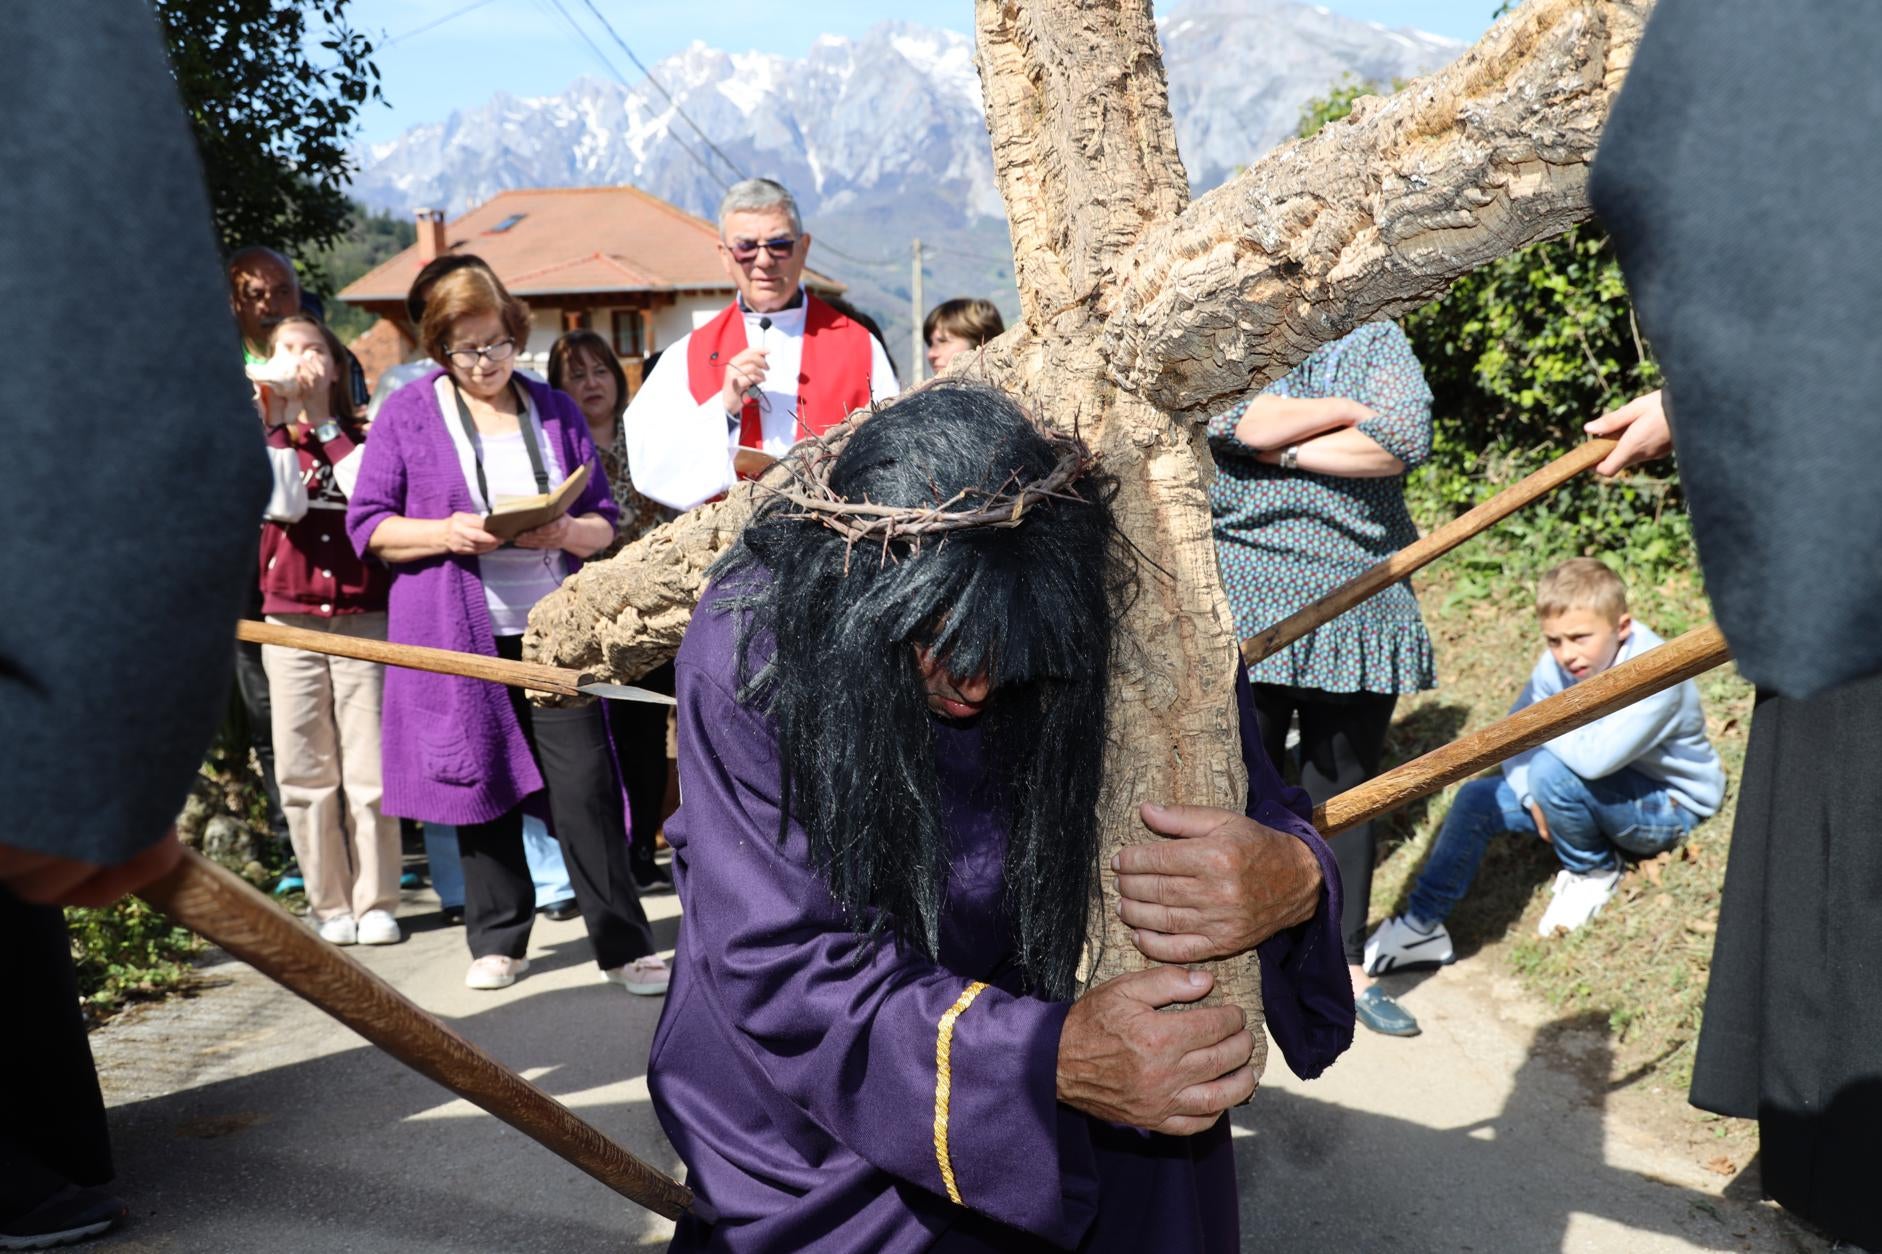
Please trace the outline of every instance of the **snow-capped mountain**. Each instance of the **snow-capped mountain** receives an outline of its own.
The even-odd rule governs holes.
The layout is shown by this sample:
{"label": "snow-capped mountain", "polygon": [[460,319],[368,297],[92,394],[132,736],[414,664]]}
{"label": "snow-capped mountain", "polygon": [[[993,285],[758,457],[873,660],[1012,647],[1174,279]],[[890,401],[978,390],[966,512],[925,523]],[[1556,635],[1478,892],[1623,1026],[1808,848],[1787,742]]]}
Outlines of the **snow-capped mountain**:
{"label": "snow-capped mountain", "polygon": [[[630,183],[710,218],[723,186],[741,171],[776,177],[794,189],[818,243],[813,263],[852,284],[853,300],[883,320],[899,366],[906,372],[911,238],[924,241],[927,303],[965,292],[987,294],[1010,313],[1016,308],[1002,205],[995,184],[971,42],[956,33],[889,21],[858,40],[821,36],[803,58],[727,52],[699,43],[653,66],[653,75],[685,112],[645,80],[632,87],[587,77],[558,96],[524,99],[505,94],[362,151],[353,194],[373,207],[400,212],[440,205],[455,214],[505,188]],[[1277,0],[1186,0],[1159,21],[1181,153],[1196,190],[1212,187],[1294,130],[1302,104],[1349,74],[1378,81],[1415,76],[1448,62],[1463,46],[1430,35],[1353,21],[1320,8]]]}
{"label": "snow-capped mountain", "polygon": [[1341,16],[1324,7],[1274,0],[1186,0],[1158,22],[1180,152],[1194,189],[1199,192],[1214,187],[1296,130],[1302,106],[1348,76],[1389,86],[1397,79],[1409,79],[1445,65],[1463,51],[1464,45],[1416,30],[1394,29]]}
{"label": "snow-capped mountain", "polygon": [[927,195],[940,185],[967,215],[1001,217],[970,42],[955,33],[885,22],[858,42],[824,35],[799,61],[756,52],[732,54],[698,43],[654,66],[654,73],[697,130],[647,81],[632,88],[584,77],[559,96],[523,99],[500,93],[483,107],[455,112],[442,123],[421,126],[364,153],[353,192],[371,206],[402,210],[428,205],[458,212],[507,187],[633,183],[693,211],[710,214],[725,181],[742,171],[767,173],[793,187],[808,214],[853,209],[880,191],[899,197],[905,188]]}

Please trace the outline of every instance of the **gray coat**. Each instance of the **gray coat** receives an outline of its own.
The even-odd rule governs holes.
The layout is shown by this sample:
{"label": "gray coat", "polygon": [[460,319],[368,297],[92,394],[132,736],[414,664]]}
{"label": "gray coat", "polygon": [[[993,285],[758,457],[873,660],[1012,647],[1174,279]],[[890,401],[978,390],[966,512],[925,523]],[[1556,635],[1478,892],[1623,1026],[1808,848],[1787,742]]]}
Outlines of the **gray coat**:
{"label": "gray coat", "polygon": [[125,0],[65,0],[8,7],[8,36],[0,50],[0,340],[7,354],[6,404],[0,410],[0,503],[0,791],[6,818],[0,842],[19,848],[112,865],[159,839],[173,819],[225,706],[234,624],[251,565],[268,476],[257,422],[247,392],[201,172],[150,6]]}
{"label": "gray coat", "polygon": [[1613,236],[1646,333],[1665,370],[1679,457],[1710,597],[1744,674],[1762,688],[1800,697],[1882,669],[1882,268],[1882,74],[1882,7],[1842,0],[1660,0],[1602,139],[1591,188],[1598,212]]}

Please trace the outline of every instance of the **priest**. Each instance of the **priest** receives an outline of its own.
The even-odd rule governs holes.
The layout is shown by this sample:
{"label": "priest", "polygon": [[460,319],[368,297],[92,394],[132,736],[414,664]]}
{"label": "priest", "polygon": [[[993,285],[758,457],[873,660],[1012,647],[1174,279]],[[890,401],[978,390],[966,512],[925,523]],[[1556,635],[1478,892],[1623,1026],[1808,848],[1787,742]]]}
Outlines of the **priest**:
{"label": "priest", "polygon": [[677,510],[691,508],[722,493],[739,476],[751,477],[807,435],[821,434],[854,411],[895,395],[898,382],[881,344],[860,324],[808,293],[801,282],[811,241],[790,191],[776,181],[754,177],[733,185],[720,203],[718,254],[737,296],[718,316],[668,347],[628,408],[624,426],[629,466],[637,489]]}
{"label": "priest", "polygon": [[[655,1108],[702,1204],[680,1222],[676,1251],[1236,1251],[1239,1239],[1234,1159],[1223,1113],[1252,1094],[1250,1026],[1234,1006],[1158,1011],[1205,997],[1210,977],[1178,966],[1149,967],[1079,992],[1078,970],[1094,904],[1111,637],[1134,574],[1108,505],[1115,488],[1077,441],[1042,432],[1004,395],[983,387],[942,383],[906,397],[859,426],[838,448],[800,447],[789,492],[772,495],[716,569],[677,658],[683,805],[668,825],[685,922],[648,1072]],[[1178,930],[1195,961],[1257,948],[1270,1033],[1297,1074],[1315,1076],[1351,1042],[1353,1007],[1340,944],[1338,870],[1310,824],[1306,795],[1282,785],[1260,748],[1243,684],[1243,755],[1252,775],[1248,813],[1145,806],[1146,827],[1178,838],[1120,854],[1120,883],[1145,953],[1165,956]]]}

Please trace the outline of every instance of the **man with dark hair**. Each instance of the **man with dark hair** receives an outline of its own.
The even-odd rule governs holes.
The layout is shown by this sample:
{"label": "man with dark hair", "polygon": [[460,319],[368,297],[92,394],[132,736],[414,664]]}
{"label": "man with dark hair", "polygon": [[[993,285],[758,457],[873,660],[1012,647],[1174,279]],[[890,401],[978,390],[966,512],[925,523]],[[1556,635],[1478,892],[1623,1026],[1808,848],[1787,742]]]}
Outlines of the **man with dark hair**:
{"label": "man with dark hair", "polygon": [[250,364],[267,360],[269,337],[275,325],[302,307],[302,293],[297,274],[291,261],[276,249],[260,245],[249,245],[236,250],[227,257],[226,268],[230,292],[230,307],[241,333],[245,358]]}
{"label": "man with dark hair", "polygon": [[[687,922],[648,1073],[656,1109],[706,1209],[682,1219],[673,1248],[745,1251],[983,1250],[1051,1246],[1092,1251],[1235,1250],[1238,1201],[1225,1110],[1252,1094],[1251,1035],[1235,1007],[1156,1013],[1206,996],[1211,978],[1176,966],[1138,971],[1078,993],[1078,972],[1094,898],[1112,632],[1134,581],[1108,506],[1114,488],[1077,441],[1044,433],[997,391],[944,384],[909,396],[859,426],[833,451],[815,443],[791,454],[794,494],[765,502],[714,574],[677,659],[683,806],[667,826]],[[1244,746],[1254,806],[1277,801],[1289,811],[1283,833],[1223,811],[1144,808],[1154,829],[1233,844],[1250,879],[1276,891],[1270,905],[1239,902],[1241,947],[1259,939],[1269,1029],[1295,1071],[1315,1076],[1351,1041],[1351,993],[1341,956],[1337,873],[1298,790],[1284,789],[1256,743],[1244,685]],[[1181,888],[1163,898],[1175,918],[1196,907]]]}

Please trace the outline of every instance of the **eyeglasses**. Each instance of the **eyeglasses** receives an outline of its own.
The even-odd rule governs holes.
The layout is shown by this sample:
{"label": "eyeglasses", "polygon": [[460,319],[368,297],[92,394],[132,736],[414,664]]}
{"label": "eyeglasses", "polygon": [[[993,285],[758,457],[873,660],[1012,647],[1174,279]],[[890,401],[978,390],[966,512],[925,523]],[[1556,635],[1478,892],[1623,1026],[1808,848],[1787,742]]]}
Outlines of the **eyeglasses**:
{"label": "eyeglasses", "polygon": [[246,301],[258,304],[275,300],[292,301],[298,296],[298,285],[290,283],[283,283],[274,285],[258,284],[243,284],[240,290],[241,298]]}
{"label": "eyeglasses", "polygon": [[473,369],[483,360],[495,364],[510,360],[517,348],[514,338],[505,338],[480,348],[466,347],[448,350],[446,355],[454,365],[466,370]]}
{"label": "eyeglasses", "polygon": [[797,237],[782,236],[762,241],[739,239],[724,244],[735,260],[742,264],[750,263],[756,259],[761,248],[774,259],[780,260],[790,257],[794,252],[799,242]]}

